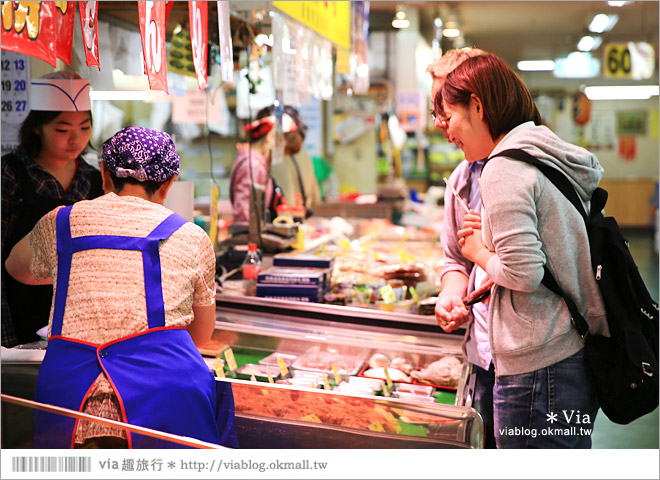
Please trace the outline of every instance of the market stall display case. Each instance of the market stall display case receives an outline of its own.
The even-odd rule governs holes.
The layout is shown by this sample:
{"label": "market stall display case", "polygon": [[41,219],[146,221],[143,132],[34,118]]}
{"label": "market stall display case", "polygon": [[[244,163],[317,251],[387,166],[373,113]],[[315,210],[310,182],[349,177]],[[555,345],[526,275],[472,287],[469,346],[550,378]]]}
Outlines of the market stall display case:
{"label": "market stall display case", "polygon": [[[234,369],[226,360],[217,376],[224,376],[233,383],[238,438],[242,448],[481,448],[483,444],[483,424],[480,416],[471,406],[474,381],[470,366],[461,352],[462,336],[440,333],[435,321],[421,316],[350,307],[217,295],[216,329],[210,343],[200,350],[212,364],[214,358],[225,359],[228,349],[235,362]],[[383,376],[385,365],[390,367]]]}

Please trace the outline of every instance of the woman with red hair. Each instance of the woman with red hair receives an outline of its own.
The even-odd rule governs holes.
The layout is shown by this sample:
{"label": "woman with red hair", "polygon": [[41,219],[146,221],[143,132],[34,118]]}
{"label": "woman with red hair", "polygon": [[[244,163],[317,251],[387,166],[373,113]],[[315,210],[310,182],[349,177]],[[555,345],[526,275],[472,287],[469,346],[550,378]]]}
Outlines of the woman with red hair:
{"label": "woman with red hair", "polygon": [[465,214],[463,229],[457,233],[463,255],[483,269],[494,282],[488,313],[488,330],[496,378],[493,394],[494,428],[497,448],[590,448],[592,429],[599,406],[584,366],[583,340],[571,321],[571,315],[562,298],[543,285],[544,267],[554,276],[565,294],[572,297],[594,333],[606,334],[605,310],[599,288],[593,275],[586,226],[578,211],[540,170],[534,166],[514,159],[509,149],[522,150],[566,176],[578,194],[586,210],[603,171],[595,155],[560,138],[541,122],[540,115],[529,91],[512,69],[496,55],[484,54],[467,59],[449,74],[436,101],[436,106],[446,119],[448,139],[462,149],[468,161],[485,159],[480,181],[482,212]]}

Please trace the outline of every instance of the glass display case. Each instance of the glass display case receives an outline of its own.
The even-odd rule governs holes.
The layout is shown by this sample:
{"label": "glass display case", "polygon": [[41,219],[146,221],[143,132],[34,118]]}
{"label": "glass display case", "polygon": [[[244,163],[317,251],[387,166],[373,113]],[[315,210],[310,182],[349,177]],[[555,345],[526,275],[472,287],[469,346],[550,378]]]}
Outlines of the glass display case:
{"label": "glass display case", "polygon": [[[483,444],[483,422],[472,407],[473,374],[461,351],[462,335],[443,334],[434,323],[419,316],[359,308],[261,299],[253,297],[224,297],[218,294],[215,329],[211,342],[200,349],[219,382],[231,382],[234,395],[237,437],[240,448],[355,448],[481,448]],[[30,357],[2,358],[2,394],[33,400],[43,350],[32,350]],[[2,399],[2,446],[8,448],[32,448],[32,412],[30,408],[9,403]],[[232,368],[225,356],[230,349],[236,365]]]}
{"label": "glass display case", "polygon": [[[419,323],[419,316],[367,310],[356,308],[219,295],[215,330],[211,342],[201,349],[212,365],[214,357],[222,359],[222,372],[215,372],[233,382],[237,431],[241,448],[481,448],[483,444],[483,424],[479,414],[471,407],[473,382],[471,368],[461,350],[462,336],[440,333],[439,327]],[[235,366],[226,361],[228,350]]]}
{"label": "glass display case", "polygon": [[[24,398],[2,393],[2,441],[1,445],[3,449],[29,449],[34,448],[39,439],[35,437],[33,426],[33,420],[37,415],[48,416],[48,421],[58,424],[63,424],[69,422],[87,422],[87,424],[98,424],[113,427],[119,431],[123,431],[124,438],[139,436],[148,439],[148,443],[154,448],[164,449],[168,448],[221,449],[226,447],[182,436],[98,417],[51,405],[43,404]],[[52,438],[52,430],[44,441],[60,443],[58,438]],[[126,448],[122,440],[115,442],[116,448]],[[23,375],[33,373],[33,369],[23,370]],[[15,374],[16,370],[10,367],[11,375]],[[44,443],[43,435],[40,442]]]}

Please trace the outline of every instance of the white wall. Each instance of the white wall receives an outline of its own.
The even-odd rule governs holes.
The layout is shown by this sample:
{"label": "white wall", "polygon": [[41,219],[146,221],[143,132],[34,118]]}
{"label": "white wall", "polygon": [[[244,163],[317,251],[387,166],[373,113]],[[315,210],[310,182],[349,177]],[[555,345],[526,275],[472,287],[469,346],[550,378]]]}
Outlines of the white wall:
{"label": "white wall", "polygon": [[[593,101],[591,105],[591,121],[584,126],[583,133],[587,142],[584,146],[594,153],[605,170],[603,179],[653,179],[658,177],[660,154],[658,135],[658,96],[647,100],[607,101]],[[619,156],[619,141],[620,137],[617,131],[617,113],[639,111],[646,112],[646,134],[634,135],[637,153],[635,158],[631,160],[625,160]],[[569,142],[580,144],[580,129],[572,122],[571,101],[570,97],[564,97],[564,110],[555,109],[551,126],[558,135]],[[603,121],[612,122],[612,128],[605,129],[612,132],[612,136],[608,138],[599,138],[598,143],[590,141],[590,131],[594,121]],[[611,142],[611,148],[604,147]]]}

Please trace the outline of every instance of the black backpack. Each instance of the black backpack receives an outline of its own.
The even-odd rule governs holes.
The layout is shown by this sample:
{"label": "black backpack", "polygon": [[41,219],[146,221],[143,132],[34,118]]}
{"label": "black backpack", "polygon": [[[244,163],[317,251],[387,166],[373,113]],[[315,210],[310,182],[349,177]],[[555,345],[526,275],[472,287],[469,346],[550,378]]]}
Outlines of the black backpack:
{"label": "black backpack", "polygon": [[611,421],[620,424],[626,424],[654,410],[659,404],[658,358],[659,338],[658,303],[653,300],[644,283],[616,220],[612,217],[604,217],[603,212],[608,194],[603,188],[597,188],[591,198],[590,214],[587,215],[577,193],[566,176],[559,170],[543,163],[525,151],[518,149],[509,149],[496,154],[534,165],[553,183],[581,214],[587,227],[593,270],[605,304],[610,337],[590,334],[588,325],[571,298],[564,294],[546,265],[543,284],[563,298],[571,314],[573,323],[585,342],[585,365],[602,410]]}

